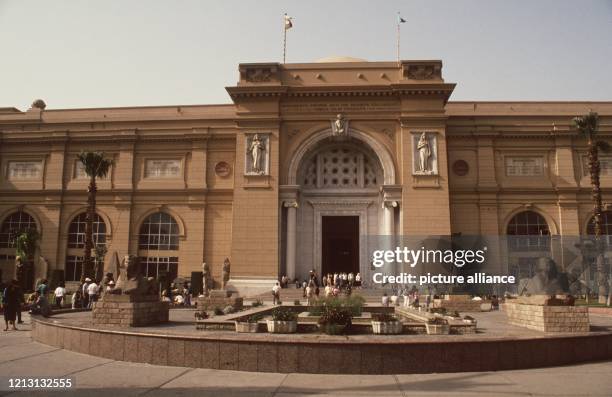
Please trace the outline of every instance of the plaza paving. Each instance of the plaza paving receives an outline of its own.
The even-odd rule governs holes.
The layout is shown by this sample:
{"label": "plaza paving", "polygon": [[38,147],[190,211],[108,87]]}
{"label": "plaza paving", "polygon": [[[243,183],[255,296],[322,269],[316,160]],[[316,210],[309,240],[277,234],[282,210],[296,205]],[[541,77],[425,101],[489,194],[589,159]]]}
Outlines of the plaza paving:
{"label": "plaza paving", "polygon": [[[491,372],[473,372],[442,374],[387,375],[328,375],[259,373],[147,365],[116,361],[68,351],[33,342],[30,337],[29,317],[25,316],[26,324],[21,326],[21,330],[5,332],[0,335],[0,396],[17,394],[54,396],[83,395],[90,397],[101,396],[113,397],[117,396],[259,396],[292,397],[316,395],[321,396],[607,396],[612,395],[612,361],[552,368]],[[18,393],[8,389],[8,377],[36,377],[71,377],[76,387],[69,391],[25,391]]]}

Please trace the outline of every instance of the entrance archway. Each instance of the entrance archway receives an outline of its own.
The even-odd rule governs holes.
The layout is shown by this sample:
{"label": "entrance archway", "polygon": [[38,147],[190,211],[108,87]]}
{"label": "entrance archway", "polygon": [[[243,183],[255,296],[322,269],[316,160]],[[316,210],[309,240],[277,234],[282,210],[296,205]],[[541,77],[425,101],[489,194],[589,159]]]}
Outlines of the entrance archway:
{"label": "entrance archway", "polygon": [[391,156],[380,143],[363,133],[351,130],[349,139],[339,140],[332,138],[329,131],[308,139],[298,148],[290,166],[288,179],[293,190],[291,199],[284,195],[283,229],[286,233],[284,240],[284,260],[282,272],[292,278],[304,278],[311,269],[320,275],[332,272],[359,272],[365,277],[370,271],[366,240],[369,235],[392,234],[398,215],[399,207],[397,202],[392,206],[385,206],[384,187],[395,182],[395,172]]}

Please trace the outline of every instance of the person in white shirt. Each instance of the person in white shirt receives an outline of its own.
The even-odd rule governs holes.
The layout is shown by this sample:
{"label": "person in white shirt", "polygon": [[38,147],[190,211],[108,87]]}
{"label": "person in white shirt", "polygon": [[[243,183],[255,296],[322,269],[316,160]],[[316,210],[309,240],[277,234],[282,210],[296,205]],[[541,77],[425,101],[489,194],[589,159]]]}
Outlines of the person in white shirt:
{"label": "person in white shirt", "polygon": [[64,287],[60,284],[54,291],[56,307],[61,308],[63,303],[64,297],[66,295],[66,291]]}
{"label": "person in white shirt", "polygon": [[115,284],[113,280],[110,280],[106,288],[105,293],[112,293],[112,292],[114,288]]}
{"label": "person in white shirt", "polygon": [[387,307],[389,306],[389,296],[385,293],[384,293],[381,300],[382,306]]}
{"label": "person in white shirt", "polygon": [[88,307],[89,309],[93,308],[93,304],[97,301],[98,287],[98,286],[95,281],[92,281],[87,288],[87,293],[89,297]]}
{"label": "person in white shirt", "polygon": [[280,292],[281,288],[278,282],[272,287],[273,303],[274,306],[280,302]]}

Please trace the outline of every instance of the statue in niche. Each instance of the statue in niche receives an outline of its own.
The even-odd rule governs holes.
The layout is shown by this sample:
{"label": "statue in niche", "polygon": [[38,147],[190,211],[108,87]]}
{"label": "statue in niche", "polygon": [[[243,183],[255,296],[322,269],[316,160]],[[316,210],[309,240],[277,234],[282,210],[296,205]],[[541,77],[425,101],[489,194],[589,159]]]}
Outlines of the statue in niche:
{"label": "statue in niche", "polygon": [[338,114],[335,120],[332,121],[332,135],[335,136],[342,136],[347,135],[348,129],[348,120],[345,119],[342,115],[343,114]]}
{"label": "statue in niche", "polygon": [[229,258],[225,258],[223,265],[222,276],[222,289],[225,289],[230,278],[230,270],[231,264]]}
{"label": "statue in niche", "polygon": [[256,173],[261,174],[265,173],[265,162],[263,167],[262,164],[262,160],[264,156],[266,148],[264,141],[260,139],[258,134],[255,134],[248,148],[248,151],[251,155],[251,160],[252,172]]}
{"label": "statue in niche", "polygon": [[420,173],[428,173],[432,172],[429,166],[429,160],[431,156],[431,150],[430,146],[429,141],[425,132],[420,135],[417,146],[418,158],[418,166],[417,171]]}

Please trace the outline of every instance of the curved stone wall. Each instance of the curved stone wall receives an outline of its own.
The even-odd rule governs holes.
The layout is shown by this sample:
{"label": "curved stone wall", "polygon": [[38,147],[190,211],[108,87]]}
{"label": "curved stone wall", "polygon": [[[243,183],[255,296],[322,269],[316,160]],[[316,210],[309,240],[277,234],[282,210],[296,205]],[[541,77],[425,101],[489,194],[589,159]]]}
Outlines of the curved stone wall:
{"label": "curved stone wall", "polygon": [[595,332],[587,336],[555,336],[525,339],[484,339],[480,341],[444,341],[438,338],[431,342],[400,343],[379,339],[305,341],[297,336],[293,339],[275,340],[273,336],[265,340],[252,340],[243,334],[221,337],[194,337],[108,330],[98,330],[58,324],[44,318],[33,318],[32,338],[38,342],[73,351],[116,360],[161,365],[249,371],[290,373],[384,374],[483,371],[490,371],[564,365],[597,360],[612,359],[612,333]]}

